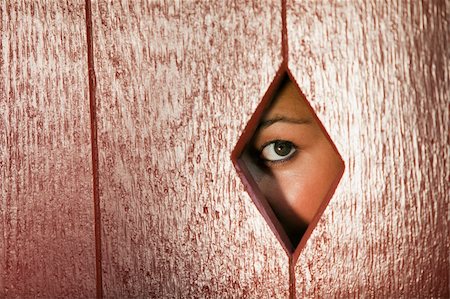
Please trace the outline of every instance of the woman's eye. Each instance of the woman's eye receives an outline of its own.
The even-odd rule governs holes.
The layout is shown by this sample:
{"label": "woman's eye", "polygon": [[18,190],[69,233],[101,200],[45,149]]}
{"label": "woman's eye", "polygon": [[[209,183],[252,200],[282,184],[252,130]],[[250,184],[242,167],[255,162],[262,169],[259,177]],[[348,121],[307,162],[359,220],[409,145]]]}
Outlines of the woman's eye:
{"label": "woman's eye", "polygon": [[285,161],[291,158],[297,150],[294,144],[288,141],[277,140],[271,142],[262,148],[260,156],[263,160],[271,162],[280,162]]}

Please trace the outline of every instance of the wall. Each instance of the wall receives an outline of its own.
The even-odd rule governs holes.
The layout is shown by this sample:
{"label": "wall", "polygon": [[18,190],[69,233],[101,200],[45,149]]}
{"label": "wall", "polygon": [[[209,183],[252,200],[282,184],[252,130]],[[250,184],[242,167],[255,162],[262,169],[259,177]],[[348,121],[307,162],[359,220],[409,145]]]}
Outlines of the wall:
{"label": "wall", "polygon": [[297,297],[400,297],[449,297],[449,292],[449,202],[450,146],[448,130],[449,110],[449,76],[448,25],[449,5],[441,1],[382,3],[322,3],[314,5],[298,2],[288,4],[288,28],[291,64],[301,87],[337,146],[346,163],[346,171],[337,191],[297,264]]}
{"label": "wall", "polygon": [[59,297],[94,297],[95,293],[94,213],[92,207],[92,174],[88,92],[86,58],[86,44],[84,12],[84,4],[81,0],[63,4],[50,3],[45,1],[1,1],[0,100],[0,195],[0,298]]}
{"label": "wall", "polygon": [[[106,297],[248,297],[277,298],[289,296],[288,258],[246,192],[231,163],[230,153],[281,63],[281,1],[196,2],[92,1],[92,8],[80,0],[60,5],[50,1],[1,1],[0,168],[1,181],[0,220],[0,297],[14,298],[47,297],[94,297],[97,292]],[[443,1],[387,3],[287,1],[287,28],[289,51],[289,67],[347,164],[343,179],[297,262],[295,272],[297,297],[449,297],[449,231],[448,224],[450,153],[448,132],[449,66],[448,38],[450,6]],[[89,43],[93,48],[88,66]]]}

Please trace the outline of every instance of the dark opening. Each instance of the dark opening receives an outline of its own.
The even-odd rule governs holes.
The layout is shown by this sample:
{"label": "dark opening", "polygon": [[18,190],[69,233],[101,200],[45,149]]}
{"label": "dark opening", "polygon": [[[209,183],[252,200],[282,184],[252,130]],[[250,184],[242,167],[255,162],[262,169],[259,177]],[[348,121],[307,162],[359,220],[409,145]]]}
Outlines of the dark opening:
{"label": "dark opening", "polygon": [[291,255],[300,243],[310,225],[314,226],[329,200],[343,172],[344,164],[334,145],[306,99],[289,72],[285,71],[280,73],[269,88],[257,110],[248,124],[232,155],[233,161],[253,200],[280,241],[287,252]]}

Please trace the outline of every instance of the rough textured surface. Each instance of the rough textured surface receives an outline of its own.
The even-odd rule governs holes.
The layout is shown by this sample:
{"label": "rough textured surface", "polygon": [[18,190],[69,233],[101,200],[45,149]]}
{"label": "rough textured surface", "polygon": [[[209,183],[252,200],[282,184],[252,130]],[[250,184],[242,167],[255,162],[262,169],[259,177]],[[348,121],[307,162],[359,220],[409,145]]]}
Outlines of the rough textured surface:
{"label": "rough textured surface", "polygon": [[449,27],[450,9],[448,1],[411,1],[407,6],[404,1],[377,3],[321,2],[289,1],[288,6],[288,31],[290,50],[290,65],[302,89],[312,104],[344,158],[347,168],[335,195],[297,263],[297,298],[338,297],[404,297],[408,298],[449,297],[449,228],[448,223],[450,158],[449,143]]}
{"label": "rough textured surface", "polygon": [[[100,169],[103,239],[103,287],[106,297],[217,297],[287,298],[288,294],[288,261],[284,252],[251,201],[231,165],[230,152],[281,63],[281,4],[273,1],[160,4],[124,0],[119,2],[99,1],[93,3],[99,133]],[[449,100],[449,3],[444,1],[366,3],[302,1],[287,3],[290,68],[346,162],[347,169],[333,199],[300,256],[296,269],[298,298],[335,297],[449,297],[449,237],[448,214],[450,189]],[[95,297],[95,272],[91,152],[90,144],[84,1],[1,1],[0,6],[0,298],[61,297],[88,298]]]}
{"label": "rough textured surface", "polygon": [[93,218],[89,118],[89,104],[87,94],[86,42],[84,21],[84,1],[74,1],[64,4],[58,4],[54,1],[1,1],[0,5],[1,35],[0,58],[0,223],[0,298],[58,298],[67,297],[78,298],[95,296]]}
{"label": "rough textured surface", "polygon": [[133,1],[94,1],[93,6],[99,131],[100,187],[103,233],[103,282],[105,297],[195,298],[199,297],[228,298],[233,297],[286,298],[288,294],[288,260],[282,248],[253,204],[237,176],[230,159],[232,149],[280,64],[281,14],[279,3],[255,1],[200,3],[140,3]]}

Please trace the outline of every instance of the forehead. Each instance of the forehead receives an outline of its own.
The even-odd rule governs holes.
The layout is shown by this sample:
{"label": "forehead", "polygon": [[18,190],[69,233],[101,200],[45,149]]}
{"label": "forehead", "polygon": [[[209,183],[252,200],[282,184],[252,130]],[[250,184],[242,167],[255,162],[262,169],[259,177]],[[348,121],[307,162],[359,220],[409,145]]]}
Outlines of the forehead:
{"label": "forehead", "polygon": [[282,85],[282,86],[275,96],[271,105],[264,118],[265,120],[281,116],[295,118],[311,118],[312,115],[304,97],[299,91],[297,87],[290,81],[288,81]]}

